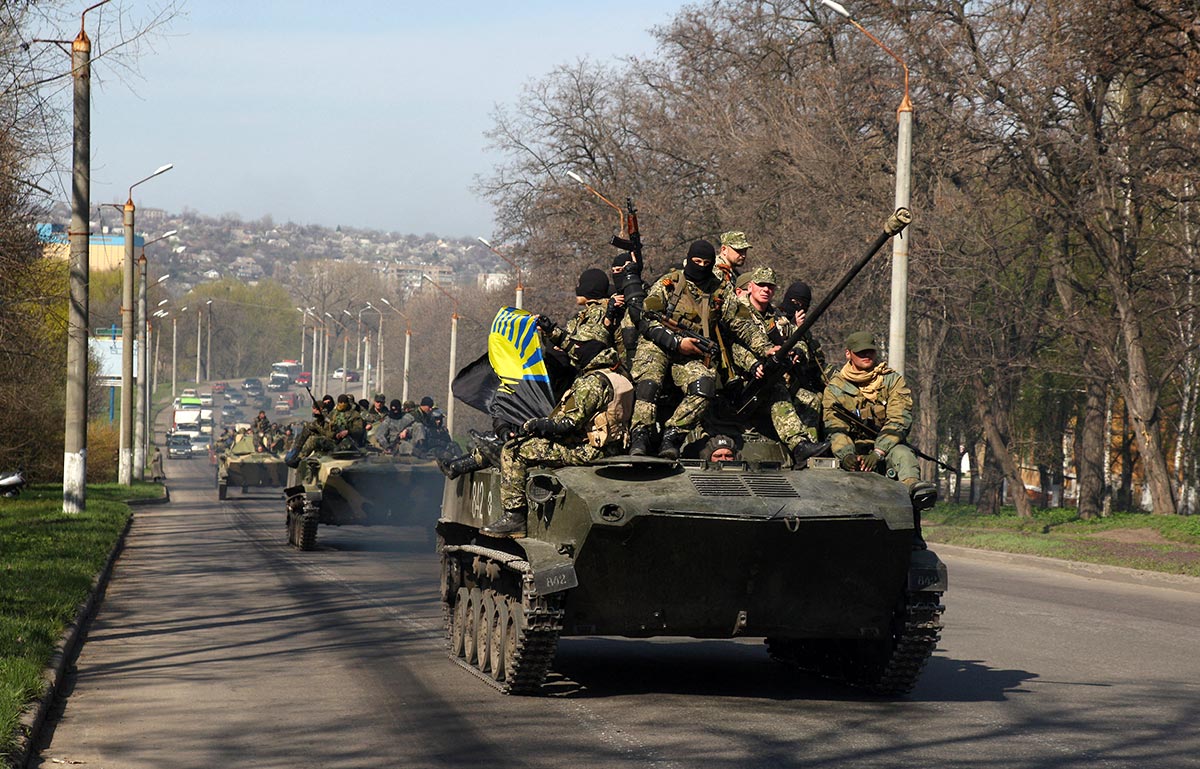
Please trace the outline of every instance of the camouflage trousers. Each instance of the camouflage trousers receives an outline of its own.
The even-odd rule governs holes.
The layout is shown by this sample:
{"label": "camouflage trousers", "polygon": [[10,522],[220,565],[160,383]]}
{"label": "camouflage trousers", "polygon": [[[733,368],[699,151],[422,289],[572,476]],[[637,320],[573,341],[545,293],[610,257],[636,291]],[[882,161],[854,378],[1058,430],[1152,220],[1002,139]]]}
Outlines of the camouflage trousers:
{"label": "camouflage trousers", "polygon": [[822,421],[822,395],[803,388],[799,388],[791,396],[791,404],[800,423],[805,437],[809,440],[815,442],[819,440],[820,428]]}
{"label": "camouflage trousers", "polygon": [[[815,441],[816,423],[809,424],[809,420],[802,419],[786,387],[781,383],[777,383],[765,392],[772,424],[779,438],[789,450],[806,441]],[[811,417],[806,408],[805,416]]]}
{"label": "camouflage trousers", "polygon": [[[638,343],[631,373],[635,386],[644,380],[648,380],[663,384],[669,372],[674,384],[686,393],[669,419],[663,425],[688,432],[699,423],[708,407],[708,399],[700,395],[687,393],[687,386],[704,377],[719,381],[715,369],[705,364],[703,359],[668,355],[658,346],[649,342]],[[657,420],[656,403],[637,399],[635,403],[631,422],[633,426],[653,426]]]}
{"label": "camouflage trousers", "polygon": [[526,508],[525,488],[530,466],[559,467],[583,465],[596,460],[604,455],[603,451],[585,443],[564,443],[542,438],[513,439],[505,444],[500,456],[500,487],[501,503],[505,510],[521,510]]}
{"label": "camouflage trousers", "polygon": [[[898,480],[910,487],[920,479],[917,459],[911,448],[903,444],[898,444],[889,451],[882,462],[876,466],[876,471],[894,480]],[[855,441],[855,451],[860,457],[873,450],[874,445],[873,441]]]}

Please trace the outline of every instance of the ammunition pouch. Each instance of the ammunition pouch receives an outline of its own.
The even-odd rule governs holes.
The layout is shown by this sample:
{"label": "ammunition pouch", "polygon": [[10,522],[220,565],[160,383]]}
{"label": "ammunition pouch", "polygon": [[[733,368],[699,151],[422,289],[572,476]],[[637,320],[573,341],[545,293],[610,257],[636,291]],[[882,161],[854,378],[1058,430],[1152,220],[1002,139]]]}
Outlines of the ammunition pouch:
{"label": "ammunition pouch", "polygon": [[673,354],[678,351],[680,344],[680,337],[662,325],[652,325],[646,329],[645,335],[646,339],[655,344],[661,349],[668,354]]}

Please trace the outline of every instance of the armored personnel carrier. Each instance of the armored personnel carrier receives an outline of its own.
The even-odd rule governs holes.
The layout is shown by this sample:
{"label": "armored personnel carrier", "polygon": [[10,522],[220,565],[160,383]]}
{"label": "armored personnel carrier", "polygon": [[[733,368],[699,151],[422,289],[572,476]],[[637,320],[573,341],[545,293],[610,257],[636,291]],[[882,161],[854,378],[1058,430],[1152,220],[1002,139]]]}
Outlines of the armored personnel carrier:
{"label": "armored personnel carrier", "polygon": [[942,595],[948,586],[945,567],[933,552],[915,547],[913,508],[904,485],[873,473],[849,473],[836,468],[833,459],[812,459],[808,469],[793,471],[779,443],[748,437],[738,461],[717,463],[622,456],[579,467],[532,469],[526,486],[529,514],[527,538],[493,540],[479,531],[501,515],[498,472],[491,467],[447,482],[438,526],[442,598],[450,658],[506,693],[536,693],[549,673],[560,636],[598,635],[631,637],[674,636],[708,639],[762,637],[771,656],[788,665],[840,680],[884,696],[910,692],[939,639]]}
{"label": "armored personnel carrier", "polygon": [[256,451],[252,434],[243,432],[228,449],[219,455],[216,473],[217,499],[226,500],[228,486],[240,487],[243,494],[247,493],[250,487],[263,488],[276,488],[285,486],[287,478],[287,468],[281,458],[272,453]]}
{"label": "armored personnel carrier", "polygon": [[331,453],[306,457],[292,473],[285,491],[287,516],[288,544],[303,550],[315,549],[318,524],[337,525],[421,526],[428,530],[431,538],[443,490],[444,478],[435,461],[408,455],[394,455],[358,450],[339,450]]}

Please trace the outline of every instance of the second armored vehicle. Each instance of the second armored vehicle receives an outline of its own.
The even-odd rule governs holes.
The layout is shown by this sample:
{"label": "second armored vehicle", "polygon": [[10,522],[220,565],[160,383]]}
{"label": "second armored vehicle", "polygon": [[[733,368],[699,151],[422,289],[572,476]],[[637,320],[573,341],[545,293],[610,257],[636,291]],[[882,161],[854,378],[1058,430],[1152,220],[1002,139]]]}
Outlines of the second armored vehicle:
{"label": "second armored vehicle", "polygon": [[287,475],[287,468],[282,459],[273,453],[256,450],[252,433],[243,432],[228,450],[219,455],[216,476],[218,499],[226,499],[228,486],[241,487],[242,493],[246,493],[250,487],[263,488],[276,488],[285,486]]}

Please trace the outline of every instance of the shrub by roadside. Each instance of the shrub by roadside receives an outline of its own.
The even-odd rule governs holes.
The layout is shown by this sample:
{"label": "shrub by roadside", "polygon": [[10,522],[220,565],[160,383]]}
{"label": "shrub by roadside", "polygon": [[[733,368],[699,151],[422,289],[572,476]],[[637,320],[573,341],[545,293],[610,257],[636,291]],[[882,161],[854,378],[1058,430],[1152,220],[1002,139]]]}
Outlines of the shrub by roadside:
{"label": "shrub by roadside", "polygon": [[944,543],[997,551],[1029,554],[1078,561],[1200,577],[1200,516],[1155,515],[1144,513],[1118,513],[1101,519],[1085,520],[1078,518],[1075,509],[1038,509],[1030,520],[1017,517],[1013,508],[1004,508],[999,516],[979,515],[974,506],[940,504],[923,515],[925,538],[932,543]]}
{"label": "shrub by roadside", "polygon": [[88,485],[87,510],[79,515],[62,514],[62,487],[45,484],[31,487],[18,499],[0,499],[0,604],[5,608],[0,614],[0,752],[7,754],[13,749],[19,719],[26,706],[43,694],[43,673],[66,626],[72,621],[130,516],[130,510],[123,500],[161,496],[161,485],[137,482],[130,488],[116,484]]}

